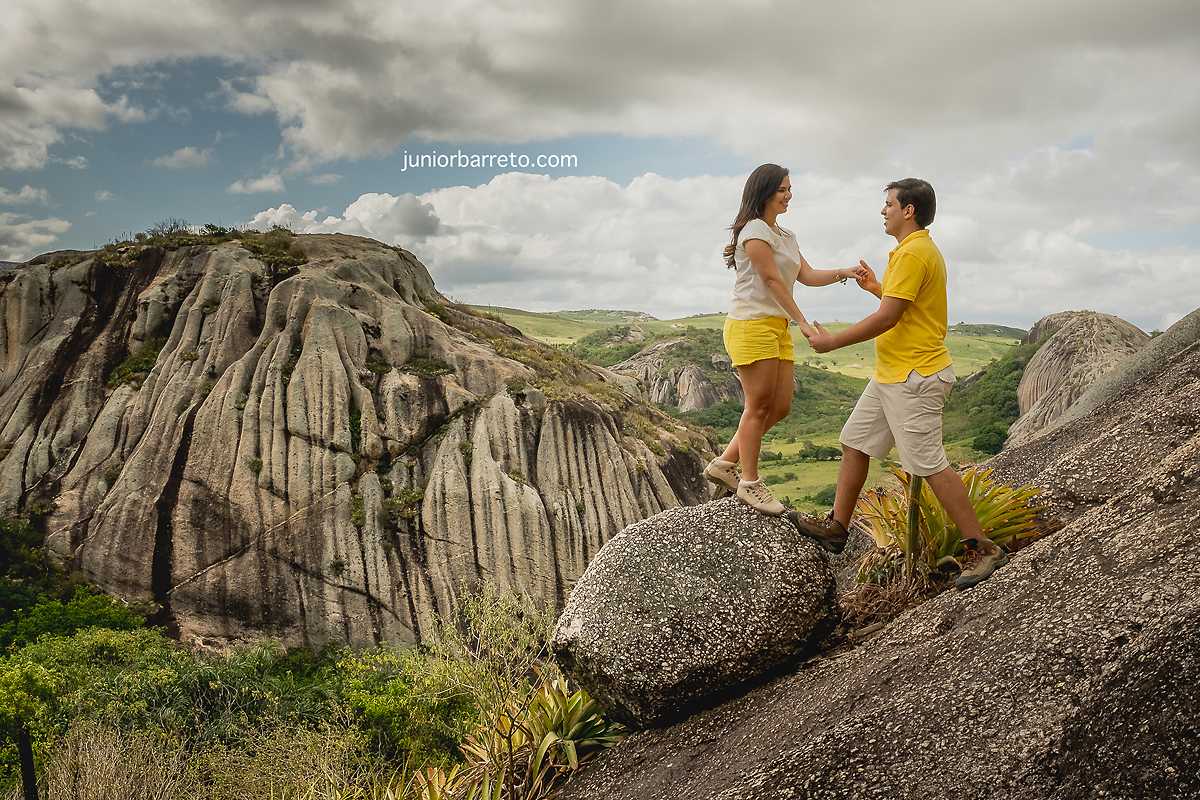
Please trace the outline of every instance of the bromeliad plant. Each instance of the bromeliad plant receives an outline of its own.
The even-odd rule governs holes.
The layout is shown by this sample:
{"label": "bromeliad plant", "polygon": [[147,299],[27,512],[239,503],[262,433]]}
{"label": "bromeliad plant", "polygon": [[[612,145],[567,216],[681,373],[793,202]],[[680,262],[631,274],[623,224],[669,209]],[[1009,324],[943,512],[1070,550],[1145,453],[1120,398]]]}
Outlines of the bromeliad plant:
{"label": "bromeliad plant", "polygon": [[[963,473],[962,478],[984,532],[999,545],[1011,545],[1034,534],[1037,514],[1045,508],[1030,503],[1041,490],[1036,487],[1014,487],[999,483],[991,478],[992,470],[973,467]],[[858,520],[867,526],[883,554],[890,552],[907,556],[909,551],[910,476],[892,464],[891,469],[902,485],[900,490],[870,490],[857,503]],[[923,481],[917,502],[920,513],[916,557],[927,573],[937,570],[953,571],[961,568],[959,558],[963,553],[960,531],[937,501],[927,483]],[[865,560],[858,580],[879,582],[880,558]]]}
{"label": "bromeliad plant", "polygon": [[468,762],[464,770],[457,765],[448,772],[430,766],[416,774],[406,797],[410,800],[548,800],[558,795],[561,779],[602,750],[620,741],[628,733],[624,727],[608,718],[584,690],[569,693],[556,675],[547,675],[535,668],[541,683],[530,696],[510,698],[502,712],[467,736],[460,749]]}

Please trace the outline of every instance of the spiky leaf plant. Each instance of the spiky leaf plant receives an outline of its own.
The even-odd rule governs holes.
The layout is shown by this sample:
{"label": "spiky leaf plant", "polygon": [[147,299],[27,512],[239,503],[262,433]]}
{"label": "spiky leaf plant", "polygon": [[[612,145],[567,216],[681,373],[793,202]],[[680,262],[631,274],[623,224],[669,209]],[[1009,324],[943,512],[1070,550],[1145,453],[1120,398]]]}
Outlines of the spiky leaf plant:
{"label": "spiky leaf plant", "polygon": [[[994,541],[1002,545],[1010,545],[1035,534],[1037,514],[1045,507],[1032,505],[1032,500],[1042,489],[1030,486],[1013,487],[991,479],[992,470],[971,467],[961,476],[983,530]],[[903,555],[908,551],[909,500],[910,476],[892,464],[891,469],[901,484],[901,489],[869,490],[858,502],[856,511],[860,522],[866,525],[880,548],[897,547]],[[963,549],[960,531],[937,501],[927,482],[923,482],[917,503],[920,511],[918,557],[928,570],[958,570]]]}

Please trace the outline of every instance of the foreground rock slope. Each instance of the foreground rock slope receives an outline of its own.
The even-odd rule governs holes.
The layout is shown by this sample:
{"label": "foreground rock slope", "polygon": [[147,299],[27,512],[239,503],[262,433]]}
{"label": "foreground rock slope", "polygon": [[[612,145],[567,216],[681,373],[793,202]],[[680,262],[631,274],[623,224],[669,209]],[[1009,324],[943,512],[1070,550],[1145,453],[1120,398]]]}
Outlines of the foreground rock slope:
{"label": "foreground rock slope", "polygon": [[[637,519],[703,498],[698,473],[709,441],[629,397],[603,375],[523,336],[500,321],[472,315],[442,298],[425,268],[410,253],[355,236],[297,236],[307,264],[268,267],[236,241],[166,250],[148,245],[118,252],[49,254],[0,276],[0,367],[0,513],[44,516],[50,550],[111,593],[160,606],[158,621],[175,627],[186,642],[217,648],[270,635],[288,644],[414,642],[429,632],[434,614],[453,612],[456,594],[480,579],[526,592],[555,607],[605,540]],[[145,364],[113,375],[130,354],[148,354]]]}
{"label": "foreground rock slope", "polygon": [[636,734],[567,786],[570,800],[775,800],[779,798],[985,798],[1025,800],[1091,798],[1194,798],[1200,794],[1200,575],[1200,339],[1199,311],[1122,363],[1076,403],[1086,409],[1023,447],[1013,448],[992,461],[998,478],[1047,485],[1046,498],[1066,527],[1024,549],[991,579],[966,593],[945,593],[897,619],[877,636],[853,649],[830,652],[766,686],[670,728]]}

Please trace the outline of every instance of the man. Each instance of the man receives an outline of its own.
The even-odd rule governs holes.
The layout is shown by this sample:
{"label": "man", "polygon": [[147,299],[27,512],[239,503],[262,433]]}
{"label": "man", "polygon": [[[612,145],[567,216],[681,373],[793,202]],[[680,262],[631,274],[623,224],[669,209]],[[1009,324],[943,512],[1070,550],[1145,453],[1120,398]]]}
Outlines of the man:
{"label": "man", "polygon": [[817,323],[808,344],[820,354],[875,338],[876,371],[839,436],[844,449],[834,505],[827,519],[797,515],[796,525],[834,552],[843,548],[855,504],[867,477],[870,458],[883,459],[895,445],[905,471],[923,477],[962,534],[969,561],[956,581],[956,588],[966,589],[985,579],[1009,560],[1007,554],[984,534],[962,480],[948,462],[942,442],[942,408],[955,380],[951,357],[943,342],[947,332],[946,265],[927,229],[933,220],[937,202],[933,188],[923,180],[911,178],[889,183],[883,214],[885,232],[896,239],[898,246],[890,253],[882,285],[864,261],[865,277],[858,278],[860,286],[880,298],[880,309],[842,332],[831,334]]}

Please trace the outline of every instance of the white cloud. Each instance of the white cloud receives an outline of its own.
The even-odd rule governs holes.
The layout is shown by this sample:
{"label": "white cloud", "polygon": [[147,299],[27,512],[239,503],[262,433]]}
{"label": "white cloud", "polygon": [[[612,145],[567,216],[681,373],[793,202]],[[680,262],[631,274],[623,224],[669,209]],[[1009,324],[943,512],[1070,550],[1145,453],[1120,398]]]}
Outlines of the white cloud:
{"label": "white cloud", "polygon": [[88,168],[89,162],[87,158],[83,156],[77,156],[65,161],[66,164],[72,168],[80,170]]}
{"label": "white cloud", "polygon": [[[25,92],[46,94],[22,124],[35,142],[62,126],[103,126],[107,119],[136,120],[149,114],[125,99],[105,104],[92,88],[97,78],[116,69],[200,56],[239,61],[249,68],[245,79],[222,82],[229,107],[250,114],[274,113],[297,156],[319,160],[389,152],[411,137],[467,142],[517,142],[607,132],[636,136],[693,136],[714,139],[740,153],[787,153],[795,167],[835,163],[839,169],[862,169],[912,154],[936,152],[950,162],[970,165],[981,151],[1003,156],[1090,133],[1100,138],[1122,134],[1153,149],[1197,157],[1195,96],[1200,85],[1200,25],[1194,0],[1158,0],[1151,9],[1119,0],[1016,0],[1001,4],[936,2],[914,5],[902,15],[865,14],[859,4],[753,4],[710,1],[570,0],[550,5],[521,2],[390,3],[385,0],[347,0],[337,5],[160,1],[151,6],[134,0],[13,0],[7,53],[0,56],[0,75]],[[915,93],[890,81],[900,62],[920,88]],[[55,48],[40,47],[47,26],[55,31]],[[921,41],[921,47],[897,48],[902,41]]]}
{"label": "white cloud", "polygon": [[[549,142],[569,137],[688,137],[716,151],[790,165],[807,196],[794,202],[792,219],[814,263],[887,254],[870,222],[883,181],[914,173],[938,186],[943,212],[934,230],[957,271],[950,290],[965,319],[1031,321],[1043,312],[1090,306],[1153,325],[1195,303],[1195,247],[1097,247],[1137,230],[1183,237],[1200,226],[1200,11],[1194,0],[971,3],[936,0],[893,14],[851,3],[590,0],[424,3],[348,0],[334,4],[169,0],[9,0],[0,60],[0,167],[28,171],[58,160],[83,169],[88,159],[57,152],[66,131],[93,131],[188,112],[139,100],[139,86],[154,84],[190,58],[215,59],[241,72],[210,94],[227,108],[276,120],[282,143],[279,171],[229,184],[229,193],[283,192],[285,176],[327,186],[323,162],[391,152],[416,138],[459,144]],[[735,178],[692,178],[692,184],[646,175],[626,187],[598,178],[499,177],[482,186],[450,188],[415,197],[365,194],[338,217],[272,209],[305,225],[365,231],[382,238],[409,237],[453,294],[506,295],[542,307],[633,298],[666,314],[726,305],[726,274],[709,272],[740,188]],[[821,313],[847,317],[859,307],[832,290],[821,291]],[[1153,282],[1171,274],[1175,287]],[[509,289],[529,278],[529,291]]]}
{"label": "white cloud", "polygon": [[[546,311],[573,308],[628,308],[670,318],[727,310],[733,279],[720,257],[740,198],[743,178],[701,176],[677,181],[648,173],[623,187],[605,179],[508,173],[477,187],[452,187],[417,196],[363,195],[340,215],[323,217],[285,205],[259,213],[250,224],[261,229],[278,223],[298,232],[341,232],[372,237],[410,249],[428,266],[440,290],[464,302]],[[1028,326],[1045,314],[1083,308],[1115,314],[1148,329],[1189,312],[1200,292],[1200,248],[1178,247],[1147,253],[1098,249],[1025,202],[1011,174],[990,176],[978,185],[939,192],[939,215],[931,229],[950,267],[949,304],[952,319]],[[887,176],[849,180],[794,173],[795,198],[781,223],[795,231],[806,259],[817,269],[833,269],[866,260],[882,275],[895,240],[883,235],[880,211]],[[875,310],[878,301],[850,284],[821,288],[795,287],[795,297],[807,316],[823,321],[854,321]]]}
{"label": "white cloud", "polygon": [[29,185],[25,185],[19,191],[14,193],[3,187],[0,187],[0,204],[15,205],[15,204],[36,203],[47,205],[51,202],[48,190],[39,188],[35,189]]}
{"label": "white cloud", "polygon": [[341,181],[344,176],[339,174],[328,173],[315,175],[308,178],[308,182],[315,185],[333,185]]}
{"label": "white cloud", "polygon": [[337,232],[370,237],[389,242],[411,241],[424,241],[441,230],[441,223],[432,206],[411,194],[397,196],[371,193],[363,195],[346,209],[342,217],[327,215],[318,221],[316,211],[300,212],[288,204],[261,212],[248,222],[249,228],[268,229],[276,225],[287,227],[298,233]]}
{"label": "white cloud", "polygon": [[105,190],[97,190],[94,195],[95,200],[102,202],[106,202],[114,200],[116,196],[111,191]]}
{"label": "white cloud", "polygon": [[0,212],[0,260],[22,262],[43,251],[71,227],[69,222],[58,218],[31,219],[26,216],[12,213]]}
{"label": "white cloud", "polygon": [[207,166],[215,161],[215,155],[212,149],[199,150],[191,146],[178,149],[171,154],[158,157],[151,162],[153,166],[172,169],[189,169]]}
{"label": "white cloud", "polygon": [[228,187],[228,192],[236,194],[249,194],[269,192],[284,192],[285,188],[281,175],[276,172],[271,172],[256,179],[247,181],[238,180]]}

